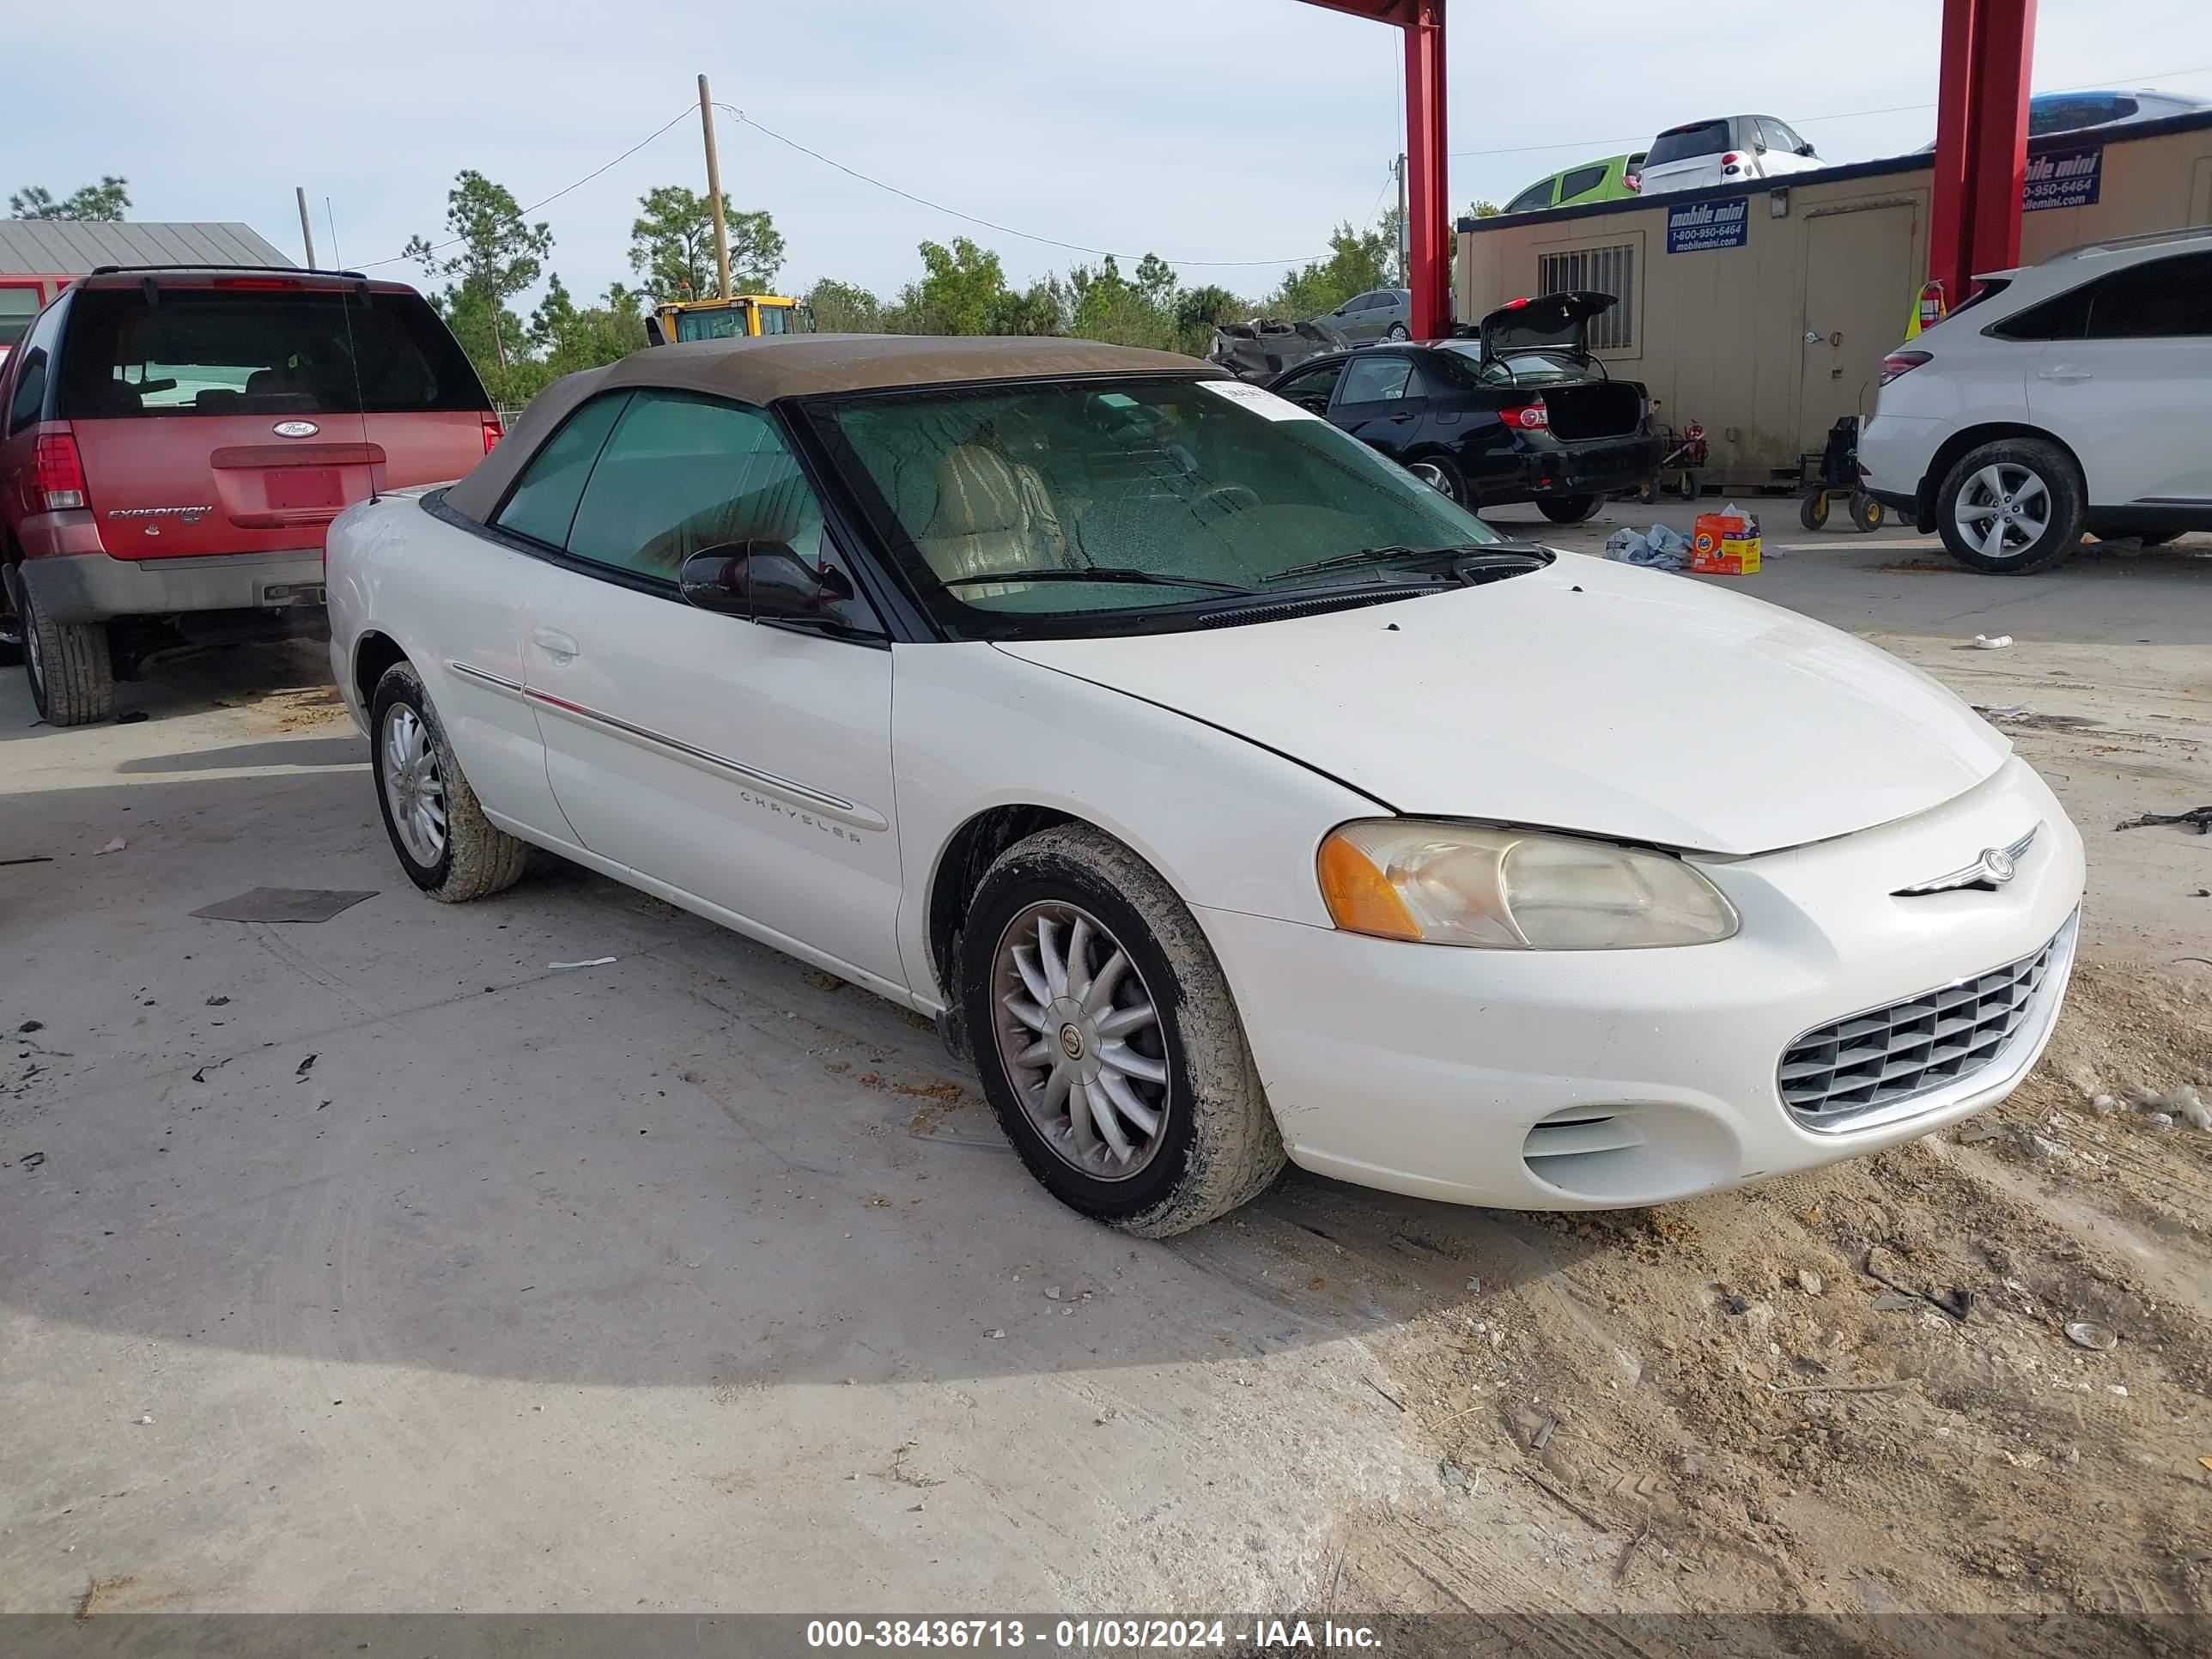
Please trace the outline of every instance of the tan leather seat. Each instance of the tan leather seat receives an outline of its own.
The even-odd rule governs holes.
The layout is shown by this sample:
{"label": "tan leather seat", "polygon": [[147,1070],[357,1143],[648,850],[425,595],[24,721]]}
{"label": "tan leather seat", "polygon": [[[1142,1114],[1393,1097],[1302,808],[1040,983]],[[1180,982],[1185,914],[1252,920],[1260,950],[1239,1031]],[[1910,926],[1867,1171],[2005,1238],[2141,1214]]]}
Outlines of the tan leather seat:
{"label": "tan leather seat", "polygon": [[[937,470],[938,501],[929,527],[919,539],[921,550],[935,574],[946,580],[1066,564],[1065,538],[1042,478],[1034,469],[1009,462],[994,449],[964,444],[948,452]],[[973,586],[962,591],[965,597],[979,597],[1006,590]]]}

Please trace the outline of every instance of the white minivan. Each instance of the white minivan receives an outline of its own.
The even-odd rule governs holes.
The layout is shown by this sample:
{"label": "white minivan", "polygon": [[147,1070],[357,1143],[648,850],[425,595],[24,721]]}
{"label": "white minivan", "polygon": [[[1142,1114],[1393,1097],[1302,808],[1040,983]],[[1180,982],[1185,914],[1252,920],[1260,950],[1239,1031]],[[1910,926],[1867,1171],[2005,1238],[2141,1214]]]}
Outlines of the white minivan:
{"label": "white minivan", "polygon": [[1858,439],[1859,465],[1866,490],[1926,532],[1937,531],[1957,561],[1984,574],[2022,574],[2055,565],[2080,544],[2084,530],[2103,538],[2136,534],[2152,544],[2212,526],[2212,227],[2113,240],[2064,252],[2037,265],[1984,276],[1975,298],[1886,360],[1875,416]]}
{"label": "white minivan", "polygon": [[1644,196],[1724,185],[1827,167],[1810,144],[1779,119],[1770,116],[1747,114],[1694,121],[1669,128],[1656,137],[1638,173],[1639,192]]}

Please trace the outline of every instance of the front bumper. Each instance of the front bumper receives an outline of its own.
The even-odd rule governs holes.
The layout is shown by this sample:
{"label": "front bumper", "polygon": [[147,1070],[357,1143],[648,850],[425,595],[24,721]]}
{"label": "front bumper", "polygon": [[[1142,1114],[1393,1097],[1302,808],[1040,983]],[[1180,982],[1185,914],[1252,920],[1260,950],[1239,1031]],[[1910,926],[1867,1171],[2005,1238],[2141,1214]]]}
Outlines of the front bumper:
{"label": "front bumper", "polygon": [[[2039,1054],[2062,1000],[2084,875],[2081,840],[2042,781],[2017,758],[1967,795],[1915,818],[1810,847],[1741,860],[1697,860],[1744,916],[1741,933],[1717,945],[1639,951],[1505,952],[1400,944],[1213,909],[1201,918],[1231,981],[1286,1147],[1302,1167],[1352,1182],[1448,1201],[1516,1208],[1600,1208],[1672,1201],[1879,1150],[1983,1109],[2010,1092]],[[1813,1028],[1975,976],[2031,954],[2064,933],[2067,949],[2008,1046],[1983,1067],[1927,1096],[1920,1109],[1838,1130],[1806,1128],[1783,1105],[1777,1073],[1784,1049]],[[1902,897],[1897,892],[2008,843],[2034,823],[2043,825],[2008,884]]]}
{"label": "front bumper", "polygon": [[112,558],[104,552],[67,552],[25,558],[16,575],[42,613],[58,623],[93,622],[123,616],[156,616],[211,611],[278,610],[301,605],[320,607],[324,601],[322,551],[317,548],[276,552],[131,561]]}

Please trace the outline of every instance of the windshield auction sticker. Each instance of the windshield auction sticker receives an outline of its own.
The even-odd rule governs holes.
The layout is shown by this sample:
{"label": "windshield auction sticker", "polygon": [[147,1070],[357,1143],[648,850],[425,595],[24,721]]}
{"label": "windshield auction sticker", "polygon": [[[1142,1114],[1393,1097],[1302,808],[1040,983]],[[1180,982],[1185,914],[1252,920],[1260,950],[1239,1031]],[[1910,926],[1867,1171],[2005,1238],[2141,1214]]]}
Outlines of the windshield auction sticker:
{"label": "windshield auction sticker", "polygon": [[1209,380],[1198,384],[1213,394],[1250,409],[1271,421],[1319,420],[1322,416],[1261,387],[1234,380]]}

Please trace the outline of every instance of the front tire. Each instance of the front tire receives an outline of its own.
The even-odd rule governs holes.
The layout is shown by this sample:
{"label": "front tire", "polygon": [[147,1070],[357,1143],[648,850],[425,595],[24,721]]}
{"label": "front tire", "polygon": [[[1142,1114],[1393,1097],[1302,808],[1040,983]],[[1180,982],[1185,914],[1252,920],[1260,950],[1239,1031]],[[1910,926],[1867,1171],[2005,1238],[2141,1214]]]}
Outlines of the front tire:
{"label": "front tire", "polygon": [[1983,574],[2021,575],[2051,567],[2068,556],[2081,542],[2085,511],[2083,484],[2076,465],[2064,451],[2046,440],[2014,437],[1984,444],[1968,452],[1954,465],[1937,493],[1937,526],[1947,549],[1960,563]]}
{"label": "front tire", "polygon": [[105,720],[113,715],[114,678],[108,630],[105,623],[61,623],[46,617],[36,605],[27,581],[19,586],[23,659],[34,704],[40,717],[56,727],[81,726]]}
{"label": "front tire", "polygon": [[454,756],[451,744],[415,668],[404,661],[388,669],[378,683],[371,704],[372,760],[378,799],[388,836],[405,872],[416,886],[441,902],[459,902],[489,896],[510,887],[522,876],[528,846],[489,823]]}
{"label": "front tire", "polygon": [[1467,486],[1463,476],[1455,463],[1440,454],[1418,459],[1408,464],[1407,470],[1416,478],[1462,507],[1468,506]]}
{"label": "front tire", "polygon": [[1386,339],[1394,342],[1402,342],[1409,338],[1409,331],[1407,325],[1401,323],[1392,323],[1386,332]]}
{"label": "front tire", "polygon": [[1579,524],[1593,519],[1603,507],[1603,496],[1589,495],[1542,498],[1537,503],[1540,512],[1551,522],[1564,525]]}
{"label": "front tire", "polygon": [[987,1099],[1029,1171],[1059,1200],[1080,1213],[1143,1237],[1166,1237],[1218,1218],[1261,1194],[1285,1163],[1280,1139],[1219,963],[1191,914],[1161,876],[1124,844],[1087,825],[1066,824],[1041,832],[1008,848],[984,875],[962,929],[958,961],[967,1024]]}
{"label": "front tire", "polygon": [[1819,532],[1826,526],[1829,514],[1828,499],[1826,490],[1817,489],[1802,500],[1799,516],[1802,526],[1808,532]]}

